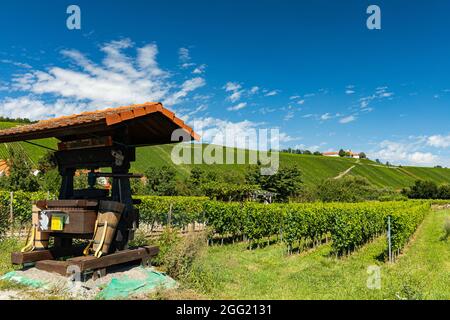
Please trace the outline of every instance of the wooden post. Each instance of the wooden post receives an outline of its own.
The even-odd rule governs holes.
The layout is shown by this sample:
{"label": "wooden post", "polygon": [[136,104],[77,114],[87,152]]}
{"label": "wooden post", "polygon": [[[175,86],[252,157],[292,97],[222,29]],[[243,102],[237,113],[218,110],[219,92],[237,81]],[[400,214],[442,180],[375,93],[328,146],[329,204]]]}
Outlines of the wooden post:
{"label": "wooden post", "polygon": [[171,224],[172,210],[172,203],[170,203],[170,205],[168,215],[168,221],[167,223],[170,228]]}
{"label": "wooden post", "polygon": [[10,218],[9,216],[10,222],[10,228],[11,234],[13,237],[13,228],[14,220],[13,203],[14,193],[12,190],[10,193]]}

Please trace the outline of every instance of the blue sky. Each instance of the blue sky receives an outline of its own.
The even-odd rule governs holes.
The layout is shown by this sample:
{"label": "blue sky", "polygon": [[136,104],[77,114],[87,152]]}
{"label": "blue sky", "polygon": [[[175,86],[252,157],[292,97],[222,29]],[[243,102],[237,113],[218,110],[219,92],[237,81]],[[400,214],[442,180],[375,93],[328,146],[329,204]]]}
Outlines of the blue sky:
{"label": "blue sky", "polygon": [[[38,119],[95,109],[154,100],[161,101],[190,123],[198,123],[206,142],[215,142],[213,135],[225,127],[233,127],[237,135],[249,128],[280,128],[282,146],[324,151],[343,148],[366,152],[370,157],[398,164],[450,166],[450,43],[448,39],[450,27],[450,1],[322,1],[267,1],[263,0],[231,1],[129,1],[1,1],[0,10],[0,115]],[[81,30],[67,30],[66,25],[66,7],[76,3],[81,9]],[[381,30],[368,30],[366,26],[366,9],[371,3],[381,7]]]}

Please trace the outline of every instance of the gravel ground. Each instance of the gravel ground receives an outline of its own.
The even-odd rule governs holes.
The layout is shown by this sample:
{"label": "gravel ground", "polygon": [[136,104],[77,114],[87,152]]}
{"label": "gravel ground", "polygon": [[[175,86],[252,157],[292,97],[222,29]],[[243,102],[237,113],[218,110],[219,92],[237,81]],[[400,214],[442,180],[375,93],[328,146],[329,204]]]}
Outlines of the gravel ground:
{"label": "gravel ground", "polygon": [[106,276],[94,280],[91,278],[84,282],[74,282],[65,277],[55,273],[51,273],[34,268],[18,271],[16,271],[16,275],[25,277],[29,279],[37,280],[47,283],[44,287],[38,289],[12,290],[0,291],[0,300],[28,299],[33,298],[29,293],[33,290],[39,293],[38,297],[48,295],[58,296],[64,299],[91,300],[102,290],[99,287],[106,285],[114,278],[119,279],[125,277],[129,279],[145,280],[147,276],[143,271],[141,267],[122,267],[109,270]]}

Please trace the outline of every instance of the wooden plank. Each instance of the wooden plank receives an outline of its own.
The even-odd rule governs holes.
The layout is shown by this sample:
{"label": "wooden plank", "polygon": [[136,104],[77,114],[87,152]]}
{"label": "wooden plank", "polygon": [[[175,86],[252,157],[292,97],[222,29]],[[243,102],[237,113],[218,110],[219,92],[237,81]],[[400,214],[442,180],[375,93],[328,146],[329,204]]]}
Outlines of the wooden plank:
{"label": "wooden plank", "polygon": [[45,271],[59,274],[65,276],[67,275],[67,269],[69,264],[65,261],[47,260],[41,260],[43,261],[38,261],[35,266],[37,269]]}
{"label": "wooden plank", "polygon": [[47,260],[53,260],[57,259],[61,257],[70,256],[75,256],[82,255],[85,245],[80,246],[73,246],[69,248],[51,248],[47,250],[40,250],[29,252],[21,253],[23,252],[13,252],[11,255],[11,260],[12,264],[16,264],[18,265],[26,263],[30,263],[38,261]]}
{"label": "wooden plank", "polygon": [[70,265],[73,264],[78,266],[82,272],[88,270],[92,270],[99,269],[128,262],[133,261],[141,260],[156,256],[159,252],[159,247],[155,246],[149,246],[145,247],[141,247],[136,249],[130,249],[124,250],[98,258],[91,256],[74,257],[66,260]]}

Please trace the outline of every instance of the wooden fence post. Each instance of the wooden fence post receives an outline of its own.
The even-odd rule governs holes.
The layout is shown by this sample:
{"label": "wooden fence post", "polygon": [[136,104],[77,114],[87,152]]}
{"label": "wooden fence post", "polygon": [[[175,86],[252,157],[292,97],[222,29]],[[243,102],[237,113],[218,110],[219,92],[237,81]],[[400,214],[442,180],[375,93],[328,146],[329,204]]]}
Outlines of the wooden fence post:
{"label": "wooden fence post", "polygon": [[10,225],[11,235],[13,235],[13,229],[14,219],[13,202],[13,191],[11,191],[10,194],[10,202],[9,200],[10,207],[9,205],[10,213],[10,218],[9,216],[10,221]]}
{"label": "wooden fence post", "polygon": [[169,228],[171,226],[172,210],[172,203],[170,203],[168,215],[168,224]]}

